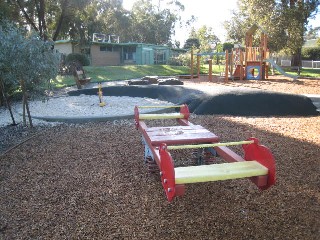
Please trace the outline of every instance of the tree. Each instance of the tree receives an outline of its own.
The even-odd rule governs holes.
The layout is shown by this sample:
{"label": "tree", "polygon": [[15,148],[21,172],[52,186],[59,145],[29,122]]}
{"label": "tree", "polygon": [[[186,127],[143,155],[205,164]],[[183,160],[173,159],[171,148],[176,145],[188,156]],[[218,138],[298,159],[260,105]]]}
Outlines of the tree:
{"label": "tree", "polygon": [[269,39],[269,48],[274,51],[286,50],[294,56],[293,64],[300,66],[301,53],[301,49],[304,42],[304,35],[309,18],[313,16],[313,14],[317,12],[317,7],[320,5],[319,0],[283,0],[279,1],[273,0],[244,0],[242,1],[238,1],[238,11],[235,11],[231,20],[225,23],[225,26],[228,32],[228,38],[240,43],[244,41],[245,33],[246,30],[255,23],[264,29],[268,33]]}
{"label": "tree", "polygon": [[[1,88],[2,94],[5,98],[19,88],[22,90],[23,110],[23,121],[26,126],[26,113],[27,111],[30,126],[32,127],[32,121],[28,103],[28,91],[33,92],[44,83],[57,76],[59,61],[58,55],[54,53],[52,49],[53,43],[48,41],[43,41],[38,34],[23,31],[12,24],[7,22],[3,24],[0,36],[0,78],[2,89]],[[9,104],[8,105],[14,125],[14,118]]]}
{"label": "tree", "polygon": [[320,36],[319,34],[320,30],[320,26],[314,28],[312,27],[310,27],[305,35],[305,40],[309,40],[316,39]]}
{"label": "tree", "polygon": [[301,66],[301,55],[302,47],[304,43],[304,34],[307,30],[308,19],[312,16],[313,12],[316,12],[319,5],[319,0],[310,0],[306,1],[296,0],[292,0],[288,1],[282,1],[280,8],[283,10],[283,17],[286,19],[290,19],[290,21],[287,21],[285,25],[285,29],[288,37],[287,46],[289,50],[293,56],[292,61],[293,66]]}
{"label": "tree", "polygon": [[206,27],[208,26],[204,25],[197,31],[197,35],[200,42],[200,51],[205,52],[211,52],[213,51],[213,47],[214,49],[220,41],[219,39],[214,33],[211,27]]}
{"label": "tree", "polygon": [[188,38],[185,43],[183,48],[186,49],[192,49],[190,48],[194,47],[198,49],[200,48],[200,43],[198,38]]}
{"label": "tree", "polygon": [[78,14],[79,10],[84,10],[87,5],[92,1],[88,0],[60,0],[56,1],[52,0],[32,0],[28,1],[16,0],[12,0],[10,1],[2,2],[3,7],[12,10],[5,17],[5,19],[10,20],[17,23],[21,26],[25,26],[27,24],[32,30],[36,31],[43,40],[50,38],[54,41],[61,37],[61,32],[63,36],[63,34],[70,27],[69,23],[73,22],[73,18]]}
{"label": "tree", "polygon": [[193,46],[199,49],[199,51],[204,52],[212,52],[213,48],[217,46],[217,45],[220,41],[219,39],[214,33],[211,27],[206,27],[208,26],[204,25],[202,27],[197,30],[194,28],[191,29],[189,36],[185,43],[184,48],[188,49]]}
{"label": "tree", "polygon": [[183,10],[183,5],[178,1],[173,1],[169,7],[171,8],[161,8],[159,4],[158,7],[153,5],[151,0],[140,0],[135,2],[132,9],[132,28],[133,26],[132,35],[132,39],[133,41],[149,43],[158,44],[168,44],[171,40],[171,36],[174,32],[175,24],[179,21],[179,17],[173,6],[177,7],[181,10]]}
{"label": "tree", "polygon": [[55,41],[59,39],[69,39],[78,40],[83,51],[91,41],[93,33],[99,33],[114,34],[120,36],[121,41],[132,41],[159,44],[168,44],[172,42],[171,37],[174,33],[174,28],[177,23],[181,23],[180,12],[184,10],[184,7],[179,0],[163,1],[160,0],[158,6],[153,5],[151,0],[138,0],[131,11],[125,10],[122,5],[123,0],[46,0],[32,0],[28,1],[18,0],[0,1],[0,19],[9,19],[21,26],[23,26],[38,32],[42,39],[51,39]]}

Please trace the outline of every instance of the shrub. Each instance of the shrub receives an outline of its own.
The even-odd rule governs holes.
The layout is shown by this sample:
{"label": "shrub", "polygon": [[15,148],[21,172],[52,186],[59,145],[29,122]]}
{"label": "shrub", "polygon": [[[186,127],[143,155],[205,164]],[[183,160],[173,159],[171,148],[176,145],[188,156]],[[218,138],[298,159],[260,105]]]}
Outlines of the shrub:
{"label": "shrub", "polygon": [[306,60],[320,60],[320,47],[304,47],[306,48],[302,48],[302,58]]}
{"label": "shrub", "polygon": [[81,63],[82,66],[86,66],[90,65],[90,63],[89,59],[86,55],[78,53],[70,53],[72,54],[68,54],[66,58],[66,64],[68,64],[73,62],[77,62]]}

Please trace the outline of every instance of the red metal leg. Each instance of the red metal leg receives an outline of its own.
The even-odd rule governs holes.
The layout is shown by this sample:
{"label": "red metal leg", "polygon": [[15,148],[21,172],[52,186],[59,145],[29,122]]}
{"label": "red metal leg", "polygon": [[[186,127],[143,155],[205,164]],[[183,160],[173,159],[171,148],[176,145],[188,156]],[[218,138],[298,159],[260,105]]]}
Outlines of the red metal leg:
{"label": "red metal leg", "polygon": [[172,158],[170,154],[167,150],[166,144],[161,144],[160,147],[159,151],[160,155],[160,169],[161,181],[167,197],[168,201],[171,202],[175,196],[176,189],[175,188],[175,179],[174,164]]}
{"label": "red metal leg", "polygon": [[139,127],[139,111],[138,106],[135,106],[134,111],[134,117],[136,129],[140,128]]}
{"label": "red metal leg", "polygon": [[253,144],[243,145],[242,146],[244,150],[245,154],[244,158],[246,161],[255,160],[267,168],[268,168],[268,177],[267,184],[263,186],[259,186],[260,190],[265,190],[274,185],[276,181],[275,170],[275,161],[273,156],[270,150],[266,147],[262,145],[259,145],[259,140],[255,138],[251,138],[247,140],[253,140],[254,142]]}
{"label": "red metal leg", "polygon": [[189,109],[187,105],[185,104],[181,106],[180,109],[180,113],[184,115],[184,119],[188,120],[190,115]]}

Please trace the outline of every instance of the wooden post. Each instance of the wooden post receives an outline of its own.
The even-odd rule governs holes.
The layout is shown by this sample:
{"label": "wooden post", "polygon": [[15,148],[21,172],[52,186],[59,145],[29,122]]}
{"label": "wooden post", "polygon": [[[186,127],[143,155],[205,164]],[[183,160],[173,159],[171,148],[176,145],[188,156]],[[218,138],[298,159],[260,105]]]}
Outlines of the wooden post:
{"label": "wooden post", "polygon": [[234,73],[233,69],[234,63],[234,49],[232,49],[231,52],[229,59],[230,59],[230,74],[233,81],[234,79]]}
{"label": "wooden post", "polygon": [[191,72],[190,71],[191,79],[193,79],[193,71],[194,67],[193,52],[193,46],[191,49],[191,68],[190,70]]}
{"label": "wooden post", "polygon": [[239,54],[240,68],[240,80],[243,80],[243,74],[244,76],[243,71],[243,54],[241,49],[239,50]]}
{"label": "wooden post", "polygon": [[197,77],[200,78],[200,55],[197,55]]}
{"label": "wooden post", "polygon": [[264,74],[265,72],[263,68],[263,58],[262,53],[263,55],[262,51],[263,53],[263,48],[261,47],[259,48],[260,54],[260,75],[259,80],[265,79]]}
{"label": "wooden post", "polygon": [[213,80],[212,75],[212,59],[210,59],[208,60],[209,64],[209,81],[212,81]]}
{"label": "wooden post", "polygon": [[229,54],[227,49],[225,52],[225,82],[228,82],[228,75],[229,61]]}

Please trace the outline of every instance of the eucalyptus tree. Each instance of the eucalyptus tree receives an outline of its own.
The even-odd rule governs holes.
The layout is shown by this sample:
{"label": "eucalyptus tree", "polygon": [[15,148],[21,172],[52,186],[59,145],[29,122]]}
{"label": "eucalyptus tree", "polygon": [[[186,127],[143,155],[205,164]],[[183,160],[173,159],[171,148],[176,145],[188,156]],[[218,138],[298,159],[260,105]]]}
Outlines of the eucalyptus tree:
{"label": "eucalyptus tree", "polygon": [[132,40],[134,41],[157,44],[167,44],[171,41],[171,37],[174,33],[174,29],[176,24],[180,21],[180,17],[178,12],[184,10],[184,6],[178,1],[171,1],[164,8],[162,5],[154,6],[151,0],[139,0],[134,3],[131,14],[132,22]]}
{"label": "eucalyptus tree", "polygon": [[200,44],[200,51],[203,52],[212,52],[212,51],[217,45],[220,41],[218,37],[214,33],[212,28],[205,25],[203,25],[203,26],[199,28],[197,32],[197,36],[199,40]]}
{"label": "eucalyptus tree", "polygon": [[90,35],[89,40],[92,35],[92,33],[97,32],[120,36],[121,41],[126,41],[130,40],[131,30],[131,16],[130,12],[124,9],[122,4],[122,0],[95,0],[87,7],[92,9],[93,13],[95,8],[96,14],[94,15],[90,14],[91,20],[87,21],[88,27],[88,32]]}
{"label": "eucalyptus tree", "polygon": [[[84,9],[92,0],[30,0],[29,1],[15,0],[5,1],[1,0],[1,4],[0,5],[2,9],[8,9],[7,13],[4,18],[12,21],[17,23],[21,26],[29,25],[29,29],[36,31],[43,40],[51,39],[55,41],[59,38],[71,33],[73,29],[70,29],[70,27],[75,25],[70,24],[77,15],[79,11]],[[0,12],[0,18],[1,16],[1,10]]]}
{"label": "eucalyptus tree", "polygon": [[234,11],[233,15],[230,21],[226,21],[224,25],[227,30],[229,39],[240,43],[244,43],[245,34],[246,30],[254,23],[259,25],[269,35],[269,48],[273,51],[277,51],[284,50],[293,55],[293,65],[300,65],[301,49],[304,42],[304,35],[308,21],[316,12],[320,3],[319,0],[283,0],[279,1],[275,0],[243,0],[238,2],[238,10]]}
{"label": "eucalyptus tree", "polygon": [[200,42],[198,38],[194,37],[191,37],[186,40],[183,48],[186,49],[190,49],[194,47],[194,48],[199,49],[200,47]]}
{"label": "eucalyptus tree", "polygon": [[301,66],[301,56],[302,46],[305,41],[304,36],[307,30],[307,25],[309,20],[317,11],[320,4],[320,0],[304,0],[306,1],[298,0],[282,0],[279,6],[280,9],[283,14],[282,16],[285,30],[287,38],[287,43],[286,41],[288,51],[293,55],[293,66]]}

